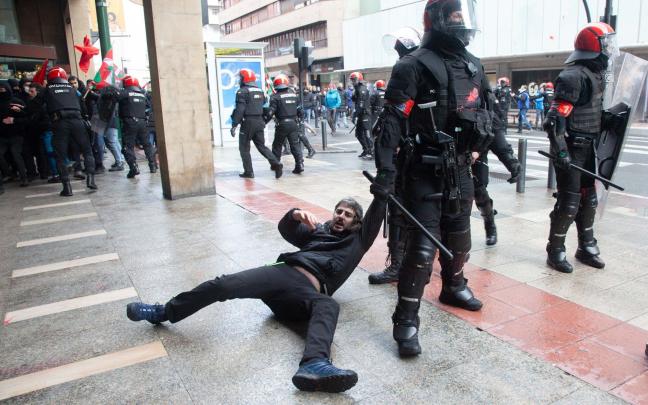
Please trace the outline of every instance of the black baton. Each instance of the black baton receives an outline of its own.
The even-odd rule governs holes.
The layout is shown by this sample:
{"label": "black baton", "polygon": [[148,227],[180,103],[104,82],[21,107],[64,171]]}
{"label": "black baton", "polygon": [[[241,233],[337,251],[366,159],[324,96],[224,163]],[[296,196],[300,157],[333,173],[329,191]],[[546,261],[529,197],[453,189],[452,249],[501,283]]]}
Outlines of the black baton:
{"label": "black baton", "polygon": [[[611,187],[615,188],[621,191],[625,190],[624,188],[618,185],[603,177],[571,163],[570,162],[569,167],[574,169],[588,176],[600,181],[606,188]],[[543,156],[555,161],[557,159],[556,156],[541,150],[539,150],[538,153]]]}
{"label": "black baton", "polygon": [[[454,256],[447,247],[446,247],[433,235],[400,203],[393,195],[394,194],[388,193],[388,199],[398,207],[403,213],[406,218],[412,223],[418,227],[421,232],[434,244],[447,259],[453,260]],[[372,183],[374,183],[375,179],[368,171],[362,171],[363,175]]]}

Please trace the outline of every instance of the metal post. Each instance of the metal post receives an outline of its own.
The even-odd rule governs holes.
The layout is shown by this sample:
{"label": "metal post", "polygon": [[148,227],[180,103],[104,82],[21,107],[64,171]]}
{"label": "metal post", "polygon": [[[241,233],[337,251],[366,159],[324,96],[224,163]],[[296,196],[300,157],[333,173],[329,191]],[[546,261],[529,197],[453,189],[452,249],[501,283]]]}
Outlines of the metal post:
{"label": "metal post", "polygon": [[556,174],[554,165],[553,160],[549,159],[548,173],[548,177],[547,188],[550,189],[555,189],[556,187]]}
{"label": "metal post", "polygon": [[516,191],[519,193],[524,193],[525,189],[527,158],[527,138],[520,138],[518,145],[518,158],[520,162],[521,166],[521,172],[520,177],[517,183]]}
{"label": "metal post", "polygon": [[107,6],[107,1],[103,0],[95,0],[97,19],[97,23],[101,49],[102,59],[104,58],[109,49],[111,49],[111,44],[109,28]]}
{"label": "metal post", "polygon": [[322,149],[325,151],[327,147],[327,135],[326,122],[327,121],[323,120],[319,123],[321,124],[322,140]]}

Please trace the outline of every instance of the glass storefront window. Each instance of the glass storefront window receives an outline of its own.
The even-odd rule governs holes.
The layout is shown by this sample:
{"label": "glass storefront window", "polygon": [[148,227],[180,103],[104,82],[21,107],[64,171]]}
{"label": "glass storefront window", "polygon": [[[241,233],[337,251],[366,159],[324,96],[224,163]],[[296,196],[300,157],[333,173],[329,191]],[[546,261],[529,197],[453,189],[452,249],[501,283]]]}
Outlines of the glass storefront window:
{"label": "glass storefront window", "polygon": [[[25,58],[5,57],[0,57],[0,79],[17,78],[27,77],[30,78],[37,72],[43,62],[42,60],[29,59]],[[52,61],[48,64],[52,67]]]}
{"label": "glass storefront window", "polygon": [[21,43],[16,16],[14,0],[0,0],[0,43],[12,43],[17,44]]}

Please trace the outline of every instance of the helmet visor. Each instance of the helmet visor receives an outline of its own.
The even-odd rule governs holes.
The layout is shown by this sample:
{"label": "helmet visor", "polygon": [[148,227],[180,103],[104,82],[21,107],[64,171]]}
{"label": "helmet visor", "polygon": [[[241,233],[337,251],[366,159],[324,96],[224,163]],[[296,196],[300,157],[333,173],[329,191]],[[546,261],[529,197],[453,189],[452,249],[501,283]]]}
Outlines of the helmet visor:
{"label": "helmet visor", "polygon": [[421,42],[421,38],[419,33],[415,29],[411,27],[403,27],[391,33],[385,34],[382,39],[382,44],[385,50],[389,53],[393,51],[398,41],[404,48],[410,50],[414,49],[419,46]]}
{"label": "helmet visor", "polygon": [[476,10],[476,0],[451,0],[446,2],[442,8],[442,16],[443,20],[442,24],[447,33],[463,40],[467,43],[472,40],[479,29],[478,26]]}
{"label": "helmet visor", "polygon": [[601,52],[607,56],[609,60],[613,60],[617,58],[620,54],[616,34],[608,34],[600,39],[601,43]]}

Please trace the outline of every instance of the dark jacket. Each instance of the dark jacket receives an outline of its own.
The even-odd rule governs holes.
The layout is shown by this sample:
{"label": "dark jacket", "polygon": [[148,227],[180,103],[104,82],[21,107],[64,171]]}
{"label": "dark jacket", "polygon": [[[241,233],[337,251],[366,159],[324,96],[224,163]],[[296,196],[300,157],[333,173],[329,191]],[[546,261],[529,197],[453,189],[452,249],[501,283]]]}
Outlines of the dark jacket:
{"label": "dark jacket", "polygon": [[284,239],[301,250],[295,252],[282,254],[278,257],[277,262],[284,262],[289,265],[303,267],[318,279],[322,287],[322,292],[331,296],[348,278],[358,265],[364,255],[372,245],[379,232],[384,215],[386,202],[374,198],[366,214],[359,230],[340,234],[331,233],[330,221],[323,224],[318,224],[316,229],[311,231],[303,224],[293,219],[292,214],[295,209],[290,210],[279,223],[278,228]]}
{"label": "dark jacket", "polygon": [[[0,136],[5,137],[24,136],[25,132],[25,127],[28,121],[25,104],[21,99],[14,96],[10,84],[6,82],[1,82],[0,85],[7,90],[0,99]],[[4,124],[2,120],[8,117],[14,117],[14,124]],[[20,111],[14,111],[11,107],[17,107]]]}

